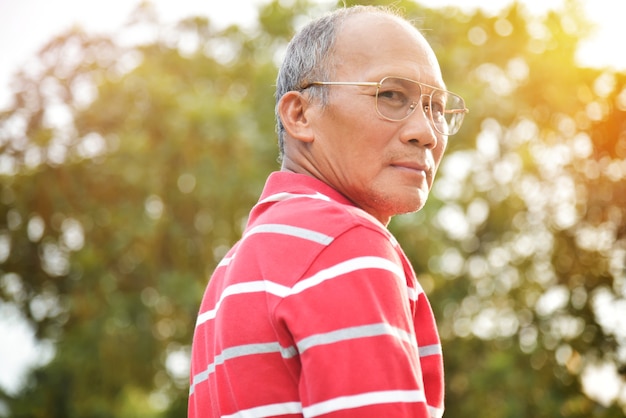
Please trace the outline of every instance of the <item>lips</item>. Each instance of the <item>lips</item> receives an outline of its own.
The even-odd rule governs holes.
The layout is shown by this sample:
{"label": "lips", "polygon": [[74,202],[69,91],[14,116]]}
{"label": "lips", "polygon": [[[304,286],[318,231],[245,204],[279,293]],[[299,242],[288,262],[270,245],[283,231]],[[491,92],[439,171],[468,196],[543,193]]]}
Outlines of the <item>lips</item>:
{"label": "lips", "polygon": [[430,178],[432,174],[432,169],[429,164],[422,163],[415,161],[399,161],[391,164],[392,167],[400,168],[419,172],[423,172],[426,176]]}

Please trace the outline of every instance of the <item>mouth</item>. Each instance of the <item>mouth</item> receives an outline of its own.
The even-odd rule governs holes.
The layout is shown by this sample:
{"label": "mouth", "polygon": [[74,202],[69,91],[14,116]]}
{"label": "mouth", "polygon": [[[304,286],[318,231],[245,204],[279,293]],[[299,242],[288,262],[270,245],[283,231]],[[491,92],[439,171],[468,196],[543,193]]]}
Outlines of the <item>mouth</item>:
{"label": "mouth", "polygon": [[424,164],[419,164],[421,163],[410,161],[412,162],[397,162],[390,164],[394,168],[404,170],[425,176],[426,178],[430,178],[432,173],[432,169],[428,165]]}

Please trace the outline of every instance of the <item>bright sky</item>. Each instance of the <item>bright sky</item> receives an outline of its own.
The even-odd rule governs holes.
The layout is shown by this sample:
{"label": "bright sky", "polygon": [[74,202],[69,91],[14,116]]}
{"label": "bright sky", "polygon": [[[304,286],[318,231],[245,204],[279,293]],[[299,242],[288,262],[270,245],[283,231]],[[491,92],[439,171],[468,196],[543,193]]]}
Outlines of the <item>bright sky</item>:
{"label": "bright sky", "polygon": [[[113,33],[121,27],[141,0],[108,1],[102,0],[85,1],[81,0],[0,0],[0,110],[9,104],[9,88],[11,76],[20,68],[24,68],[37,52],[49,39],[74,25],[79,25],[91,32]],[[615,50],[616,41],[626,39],[626,26],[623,21],[626,11],[626,2],[622,0],[582,0],[586,16],[600,25],[596,34],[581,47],[579,58],[588,65],[600,67],[612,66],[616,69],[626,71],[626,54]],[[162,20],[170,23],[191,15],[209,15],[213,22],[250,22],[255,20],[257,6],[269,0],[231,0],[227,1],[187,0],[152,0]],[[489,12],[496,13],[508,4],[511,0],[420,0],[423,4],[434,7],[452,5],[466,9],[480,7]],[[541,13],[550,8],[558,8],[565,0],[519,0],[534,13]],[[316,0],[321,4],[331,6],[335,0]]]}
{"label": "bright sky", "polygon": [[[10,77],[20,68],[24,68],[42,46],[52,37],[77,24],[92,33],[113,33],[122,26],[141,0],[108,1],[102,0],[0,0],[0,110],[9,104]],[[579,55],[580,61],[589,66],[610,67],[620,71],[626,71],[626,55],[620,45],[626,37],[626,25],[623,18],[626,14],[626,2],[622,0],[583,0],[585,15],[600,26],[595,35],[582,45]],[[0,385],[12,390],[16,389],[25,367],[41,358],[43,350],[34,348],[32,331],[24,325],[15,309],[0,305]],[[205,0],[153,0],[161,19],[167,23],[177,21],[184,17],[194,15],[209,15],[213,23],[250,22],[255,21],[257,5],[268,0],[231,0],[227,1]],[[420,0],[423,4],[434,7],[446,5],[453,5],[466,9],[471,9],[479,6],[491,13],[495,13],[511,2],[507,0]],[[551,8],[558,8],[564,0],[519,0],[534,13],[542,13]],[[318,0],[320,4],[333,5],[335,0]]]}

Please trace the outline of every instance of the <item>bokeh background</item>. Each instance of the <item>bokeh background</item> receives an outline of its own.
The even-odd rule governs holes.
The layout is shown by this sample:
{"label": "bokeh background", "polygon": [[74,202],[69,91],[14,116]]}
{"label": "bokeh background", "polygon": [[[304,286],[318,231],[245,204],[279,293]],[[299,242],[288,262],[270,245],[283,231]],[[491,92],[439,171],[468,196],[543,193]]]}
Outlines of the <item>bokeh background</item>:
{"label": "bokeh background", "polygon": [[[114,33],[77,26],[61,30],[14,72],[6,60],[1,69],[12,73],[0,118],[0,417],[145,417],[164,418],[186,416],[189,348],[200,298],[212,269],[237,238],[268,174],[278,168],[273,114],[276,68],[288,40],[302,23],[345,2],[293,0],[251,1],[235,10],[207,3],[206,12],[176,20],[149,1],[132,7]],[[452,138],[429,203],[420,213],[396,217],[390,226],[413,263],[437,315],[446,356],[447,417],[624,417],[626,406],[626,71],[618,62],[623,55],[623,39],[616,37],[580,53],[594,32],[588,2],[563,0],[539,11],[528,2],[502,2],[492,9],[446,5],[442,2],[401,0],[393,2],[423,31],[438,55],[449,89],[463,95],[471,111],[460,133]],[[1,14],[0,24],[16,25],[9,12]],[[33,8],[33,19],[50,18],[43,10]],[[383,1],[345,1],[346,4],[387,4]],[[12,40],[2,40],[3,49],[11,56]],[[618,15],[622,2],[612,2]],[[23,21],[25,38],[31,28]],[[0,10],[11,11],[7,1]]]}

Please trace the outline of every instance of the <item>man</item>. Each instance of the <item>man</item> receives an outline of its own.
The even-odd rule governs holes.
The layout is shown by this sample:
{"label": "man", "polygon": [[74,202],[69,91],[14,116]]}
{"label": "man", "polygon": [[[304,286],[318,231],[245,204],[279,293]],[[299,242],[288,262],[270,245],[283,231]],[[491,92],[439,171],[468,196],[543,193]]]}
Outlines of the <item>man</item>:
{"label": "man", "polygon": [[450,134],[457,132],[466,109],[461,98],[446,91],[435,55],[423,36],[405,20],[385,9],[361,6],[339,10],[309,24],[291,41],[277,79],[277,114],[282,170],[270,175],[258,204],[252,209],[243,237],[217,266],[203,299],[193,340],[189,417],[263,417],[267,416],[384,417],[441,417],[443,413],[443,371],[440,342],[431,308],[403,251],[386,227],[393,215],[419,210],[425,204]]}

